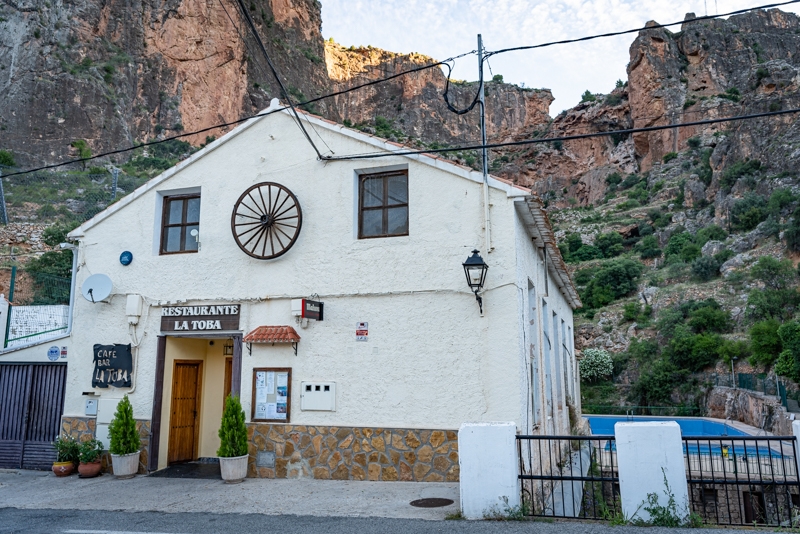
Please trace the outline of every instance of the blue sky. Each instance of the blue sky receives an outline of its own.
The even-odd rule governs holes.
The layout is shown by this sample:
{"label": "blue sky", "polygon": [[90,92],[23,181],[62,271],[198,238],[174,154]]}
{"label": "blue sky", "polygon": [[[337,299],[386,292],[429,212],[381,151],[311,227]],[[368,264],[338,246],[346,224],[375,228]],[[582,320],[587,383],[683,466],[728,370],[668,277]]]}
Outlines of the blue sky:
{"label": "blue sky", "polygon": [[[419,52],[441,60],[477,48],[476,35],[481,32],[488,50],[552,41],[639,27],[650,19],[663,23],[683,20],[686,12],[715,14],[766,4],[769,0],[442,0],[433,2],[418,0],[322,0],[323,35],[345,45],[369,45],[397,52]],[[635,35],[630,35],[556,47],[499,55],[490,59],[491,72],[503,75],[506,81],[533,87],[551,89],[556,99],[551,108],[552,115],[575,105],[585,90],[600,93],[611,92],[616,80],[626,78],[625,70],[629,58],[628,49]],[[477,80],[477,58],[469,56],[457,62],[453,78]],[[783,7],[785,11],[798,12],[800,4]]]}

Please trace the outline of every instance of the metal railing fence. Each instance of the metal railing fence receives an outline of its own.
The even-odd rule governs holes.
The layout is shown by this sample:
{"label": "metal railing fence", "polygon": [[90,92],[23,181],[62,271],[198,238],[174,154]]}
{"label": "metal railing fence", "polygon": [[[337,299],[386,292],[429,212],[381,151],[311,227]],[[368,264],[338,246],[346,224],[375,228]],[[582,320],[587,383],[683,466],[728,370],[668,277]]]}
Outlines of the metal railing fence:
{"label": "metal railing fence", "polygon": [[520,463],[518,476],[521,489],[522,514],[529,516],[590,519],[610,519],[619,515],[621,508],[616,460],[615,436],[546,436],[518,435],[516,439]]}
{"label": "metal railing fence", "polygon": [[796,441],[793,436],[688,437],[683,437],[684,455],[691,508],[693,512],[700,515],[705,523],[721,525],[762,525],[782,527],[797,525],[797,514],[800,509],[800,486],[798,482],[796,457],[797,453]]}

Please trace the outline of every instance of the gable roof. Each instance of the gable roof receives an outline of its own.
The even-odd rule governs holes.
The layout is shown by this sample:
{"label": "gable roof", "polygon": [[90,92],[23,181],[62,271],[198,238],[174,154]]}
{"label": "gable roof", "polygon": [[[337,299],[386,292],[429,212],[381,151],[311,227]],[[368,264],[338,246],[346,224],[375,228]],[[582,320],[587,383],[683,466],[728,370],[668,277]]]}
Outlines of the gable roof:
{"label": "gable roof", "polygon": [[[74,239],[82,237],[86,231],[92,228],[159,186],[179,172],[197,162],[245,132],[259,122],[267,119],[272,113],[282,113],[293,118],[293,111],[286,106],[282,106],[276,97],[271,102],[269,107],[229,132],[147,182],[70,232],[67,237]],[[522,218],[527,222],[526,227],[533,238],[540,234],[547,251],[552,268],[560,281],[559,288],[573,308],[579,308],[581,303],[556,244],[549,220],[541,202],[530,189],[519,186],[508,180],[489,175],[488,180],[489,187],[505,191],[509,198],[515,198],[517,207],[523,201],[528,207],[531,216]],[[297,113],[301,114],[306,121],[313,125],[367,144],[389,153],[408,148],[407,146],[354,129],[298,109]],[[480,184],[483,184],[483,174],[468,167],[434,154],[426,154],[398,155]]]}

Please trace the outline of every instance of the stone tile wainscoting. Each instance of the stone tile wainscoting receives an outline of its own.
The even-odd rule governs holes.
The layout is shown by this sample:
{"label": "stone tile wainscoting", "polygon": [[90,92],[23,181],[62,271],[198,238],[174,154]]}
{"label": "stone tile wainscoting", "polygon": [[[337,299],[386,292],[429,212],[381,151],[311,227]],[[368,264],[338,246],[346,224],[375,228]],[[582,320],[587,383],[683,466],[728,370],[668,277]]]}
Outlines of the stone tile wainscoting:
{"label": "stone tile wainscoting", "polygon": [[[84,442],[93,438],[95,434],[96,424],[96,419],[92,417],[74,417],[62,416],[62,434],[66,434],[71,436],[80,442]],[[139,460],[139,474],[148,474],[148,465],[147,467],[151,423],[149,420],[137,420],[136,423],[141,441],[141,450]],[[109,454],[105,453],[102,458],[103,468],[104,472],[112,473],[111,459]],[[109,443],[102,444],[107,448]]]}
{"label": "stone tile wainscoting", "polygon": [[[459,478],[457,430],[389,429],[291,425],[248,423],[249,455],[248,476],[266,478],[306,478],[342,480],[456,482]],[[274,463],[272,467],[257,466],[258,452],[274,453]]]}

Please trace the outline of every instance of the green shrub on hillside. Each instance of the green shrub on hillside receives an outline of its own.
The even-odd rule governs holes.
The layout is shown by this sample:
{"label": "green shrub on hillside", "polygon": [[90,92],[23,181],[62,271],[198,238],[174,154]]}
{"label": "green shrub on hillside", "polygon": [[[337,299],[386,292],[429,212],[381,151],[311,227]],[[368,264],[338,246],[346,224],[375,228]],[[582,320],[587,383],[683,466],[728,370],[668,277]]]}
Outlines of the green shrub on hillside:
{"label": "green shrub on hillside", "polygon": [[611,376],[613,372],[613,365],[612,358],[606,350],[593,348],[583,349],[582,356],[583,356],[579,363],[580,375],[582,379],[588,382],[594,382],[600,379]]}
{"label": "green shrub on hillside", "polygon": [[694,242],[701,247],[709,241],[721,241],[727,238],[727,232],[716,224],[712,224],[697,231],[695,235]]}
{"label": "green shrub on hillside", "polygon": [[750,359],[751,364],[755,365],[770,366],[774,364],[783,349],[780,337],[777,333],[781,323],[773,319],[757,322],[749,329],[749,336],[751,341],[752,355]]}
{"label": "green shrub on hillside", "polygon": [[644,266],[636,261],[625,259],[616,259],[606,263],[593,273],[591,280],[587,283],[581,294],[581,298],[585,306],[589,308],[598,308],[630,294],[636,290],[638,280],[642,273]]}
{"label": "green shrub on hillside", "polygon": [[779,356],[775,367],[775,371],[778,375],[787,377],[795,381],[800,381],[800,323],[797,321],[791,321],[779,326],[778,333],[783,349]]}
{"label": "green shrub on hillside", "polygon": [[12,153],[7,150],[0,150],[0,166],[15,167],[16,163]]}
{"label": "green shrub on hillside", "polygon": [[752,290],[748,296],[748,316],[757,321],[772,319],[783,321],[791,319],[800,305],[800,294],[796,289],[797,273],[790,260],[780,260],[767,256],[759,258],[750,271],[750,275],[756,280],[763,282],[765,288]]}
{"label": "green shrub on hillside", "polygon": [[766,199],[762,196],[754,193],[746,193],[742,199],[736,201],[733,205],[730,211],[731,222],[734,229],[741,231],[748,231],[753,229],[766,219],[768,215]]}
{"label": "green shrub on hillside", "polygon": [[704,256],[693,261],[691,266],[693,275],[700,281],[705,282],[710,280],[718,276],[721,264],[715,257],[709,256]]}
{"label": "green shrub on hillside", "polygon": [[641,259],[647,259],[660,257],[662,254],[657,238],[652,235],[648,235],[639,241],[634,249],[640,254]]}
{"label": "green shrub on hillside", "polygon": [[595,241],[595,246],[601,251],[603,258],[611,258],[619,255],[624,252],[622,236],[617,232],[612,231],[612,232],[605,233],[598,236]]}
{"label": "green shrub on hillside", "polygon": [[761,162],[758,160],[744,160],[732,164],[723,172],[720,178],[720,186],[725,189],[730,189],[741,177],[754,174],[761,169]]}

